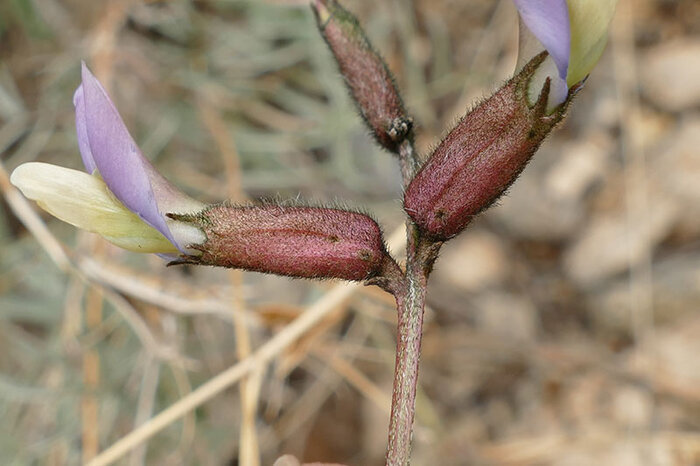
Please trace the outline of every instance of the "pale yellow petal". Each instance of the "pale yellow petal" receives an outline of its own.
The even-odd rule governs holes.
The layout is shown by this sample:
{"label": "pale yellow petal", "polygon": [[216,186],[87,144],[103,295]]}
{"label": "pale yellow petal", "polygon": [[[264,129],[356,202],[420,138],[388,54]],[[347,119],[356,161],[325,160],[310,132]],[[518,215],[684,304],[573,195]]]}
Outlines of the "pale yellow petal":
{"label": "pale yellow petal", "polygon": [[144,222],[116,199],[99,177],[79,171],[44,163],[34,162],[21,165],[11,174],[11,182],[28,198],[36,201],[39,206],[56,217],[79,228],[99,234],[118,246],[132,251],[152,253],[178,253],[178,249],[159,232]]}
{"label": "pale yellow petal", "polygon": [[567,0],[569,12],[571,31],[571,51],[566,83],[571,86],[579,82],[589,74],[600,58],[607,42],[608,32],[617,1],[613,0]]}

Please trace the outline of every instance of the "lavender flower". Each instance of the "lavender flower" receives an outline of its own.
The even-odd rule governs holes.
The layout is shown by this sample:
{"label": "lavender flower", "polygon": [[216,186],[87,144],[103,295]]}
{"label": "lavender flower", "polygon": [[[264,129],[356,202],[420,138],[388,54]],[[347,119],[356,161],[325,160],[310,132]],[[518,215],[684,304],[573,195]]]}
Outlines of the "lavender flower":
{"label": "lavender flower", "polygon": [[609,26],[614,13],[617,0],[513,0],[520,14],[520,46],[517,69],[520,69],[542,50],[549,51],[549,57],[543,64],[533,78],[529,87],[529,95],[530,103],[536,101],[546,79],[551,78],[551,90],[548,105],[549,112],[566,100],[570,88],[579,83],[588,75],[599,59],[606,45]]}
{"label": "lavender flower", "polygon": [[23,193],[53,215],[77,227],[100,234],[114,244],[129,250],[170,254],[179,252],[197,253],[188,246],[201,243],[206,239],[204,233],[194,226],[168,218],[167,213],[187,214],[202,211],[204,205],[190,198],[169,183],[143,155],[131,136],[113,103],[99,82],[83,63],[82,68],[82,83],[74,94],[77,136],[82,159],[88,174],[74,170],[42,163],[24,163],[13,172],[11,180]]}

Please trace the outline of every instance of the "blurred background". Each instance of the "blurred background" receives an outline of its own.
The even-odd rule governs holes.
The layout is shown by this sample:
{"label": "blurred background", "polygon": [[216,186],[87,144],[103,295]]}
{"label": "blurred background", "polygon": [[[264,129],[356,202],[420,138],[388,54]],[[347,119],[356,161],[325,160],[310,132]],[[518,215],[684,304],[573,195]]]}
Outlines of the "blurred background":
{"label": "blurred background", "polygon": [[[64,465],[85,462],[155,415],[255,351],[338,285],[208,268],[166,267],[159,258],[126,252],[47,216],[8,185],[8,175],[18,164],[38,160],[79,169],[72,100],[83,59],[104,83],[141,149],[171,181],[202,201],[302,198],[315,203],[339,203],[372,212],[389,236],[402,225],[400,175],[393,157],[375,148],[353,107],[332,59],[317,31],[307,1],[255,0],[140,1],[2,0],[0,7],[0,385],[0,463]],[[443,250],[430,283],[413,455],[415,464],[700,465],[700,4],[695,0],[620,0],[608,49],[559,129],[550,137],[506,197]],[[392,299],[375,287],[356,287],[325,311],[323,320],[290,346],[276,348],[270,361],[157,432],[119,460],[119,464],[268,465],[285,452],[306,460],[383,465],[394,358],[395,313]],[[426,155],[457,118],[511,75],[517,55],[517,15],[510,0],[346,0],[392,68],[418,126],[417,147]]]}

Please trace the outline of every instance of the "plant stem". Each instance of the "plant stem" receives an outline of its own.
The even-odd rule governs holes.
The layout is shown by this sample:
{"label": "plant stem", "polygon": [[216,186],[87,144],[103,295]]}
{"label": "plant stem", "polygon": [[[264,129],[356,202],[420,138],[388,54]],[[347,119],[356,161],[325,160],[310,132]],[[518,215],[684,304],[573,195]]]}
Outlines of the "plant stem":
{"label": "plant stem", "polygon": [[[419,365],[426,289],[428,276],[440,245],[422,238],[417,226],[409,219],[407,225],[407,249],[406,270],[404,278],[393,291],[397,303],[398,321],[396,358],[392,398],[392,404],[386,462],[387,466],[400,466],[409,465]],[[412,143],[407,140],[401,146],[400,157],[404,187],[409,184],[418,168],[418,163]]]}
{"label": "plant stem", "polygon": [[397,344],[392,399],[392,404],[386,462],[388,466],[401,466],[409,464],[418,375],[427,275],[419,271],[415,261],[408,259],[406,277],[403,290],[396,294],[398,317]]}

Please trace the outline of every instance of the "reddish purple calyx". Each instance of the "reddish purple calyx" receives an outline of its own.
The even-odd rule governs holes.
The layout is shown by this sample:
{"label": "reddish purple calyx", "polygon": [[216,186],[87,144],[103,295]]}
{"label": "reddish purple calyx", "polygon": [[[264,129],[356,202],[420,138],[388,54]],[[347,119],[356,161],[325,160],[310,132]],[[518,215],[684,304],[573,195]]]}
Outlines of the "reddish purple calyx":
{"label": "reddish purple calyx", "polygon": [[424,232],[438,240],[445,240],[459,233],[471,220],[474,216],[491,205],[509,187],[526,165],[546,136],[564,116],[568,100],[550,115],[545,114],[549,87],[547,82],[538,100],[533,106],[528,105],[527,87],[531,77],[546,55],[542,53],[536,57],[492,96],[466,115],[439,145],[408,187],[404,197],[404,207],[407,213]]}
{"label": "reddish purple calyx", "polygon": [[177,216],[178,220],[194,223],[206,233],[207,239],[202,245],[195,247],[203,254],[189,257],[184,262],[233,268],[305,278],[339,278],[349,280],[366,280],[379,274],[388,257],[382,238],[381,230],[375,221],[366,215],[332,208],[299,207],[288,207],[271,205],[242,207],[219,205],[208,208],[196,216]]}

